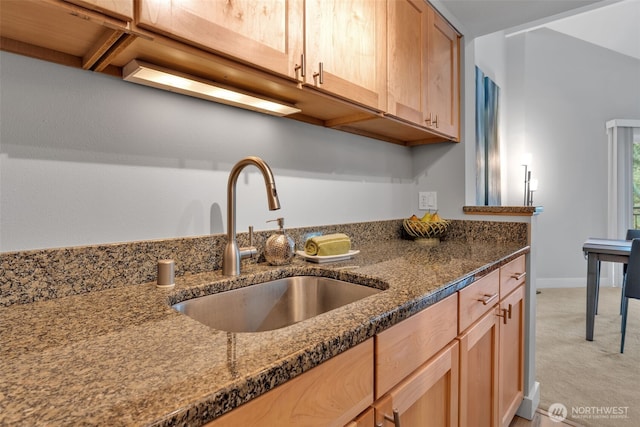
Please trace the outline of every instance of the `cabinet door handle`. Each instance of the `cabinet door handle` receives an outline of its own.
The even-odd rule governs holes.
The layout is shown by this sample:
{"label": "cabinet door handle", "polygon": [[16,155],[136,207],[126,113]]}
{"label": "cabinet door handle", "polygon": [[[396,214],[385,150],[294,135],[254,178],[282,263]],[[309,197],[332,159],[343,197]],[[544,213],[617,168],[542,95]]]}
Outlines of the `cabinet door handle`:
{"label": "cabinet door handle", "polygon": [[508,306],[508,309],[503,308],[502,310],[501,308],[502,314],[497,314],[498,317],[502,317],[503,319],[503,323],[506,324],[507,324],[507,319],[511,319],[512,317],[512,306],[510,303]]}
{"label": "cabinet door handle", "polygon": [[526,270],[525,272],[519,273],[513,273],[511,276],[511,278],[516,279],[514,280],[518,281],[526,277]]}
{"label": "cabinet door handle", "polygon": [[477,300],[483,303],[483,305],[487,305],[498,297],[498,293],[496,293],[492,295],[488,294],[484,294],[484,296]]}
{"label": "cabinet door handle", "polygon": [[323,84],[323,62],[319,62],[319,71],[313,74],[314,80],[318,79],[320,85]]}
{"label": "cabinet door handle", "polygon": [[426,124],[429,126],[435,126],[437,129],[438,127],[438,116],[436,113],[435,120],[433,120],[433,115],[434,114],[430,113],[428,118],[425,119]]}
{"label": "cabinet door handle", "polygon": [[506,326],[507,322],[507,309],[502,309],[499,311],[502,311],[502,314],[495,314],[499,317],[501,317],[503,318],[503,322]]}
{"label": "cabinet door handle", "polygon": [[[300,77],[304,78],[306,74],[306,65],[305,60],[304,53],[300,55],[300,64],[295,64],[295,68],[294,68],[296,75],[296,79],[300,81]],[[298,73],[300,74],[298,77]]]}
{"label": "cabinet door handle", "polygon": [[[394,423],[394,427],[401,427],[400,421],[400,417],[399,413],[397,409],[393,409],[393,417],[391,417],[386,414],[384,414],[384,420],[386,421],[390,421]],[[382,427],[382,423],[380,423],[378,427]]]}

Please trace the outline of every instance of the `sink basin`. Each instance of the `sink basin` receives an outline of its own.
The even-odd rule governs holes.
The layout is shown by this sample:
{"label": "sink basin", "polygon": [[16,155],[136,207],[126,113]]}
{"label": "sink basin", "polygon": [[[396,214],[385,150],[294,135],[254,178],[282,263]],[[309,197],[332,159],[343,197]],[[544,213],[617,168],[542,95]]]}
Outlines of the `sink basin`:
{"label": "sink basin", "polygon": [[312,276],[294,276],[183,301],[172,306],[176,310],[212,328],[232,332],[255,332],[272,330],[282,328],[380,292],[380,289],[329,278]]}

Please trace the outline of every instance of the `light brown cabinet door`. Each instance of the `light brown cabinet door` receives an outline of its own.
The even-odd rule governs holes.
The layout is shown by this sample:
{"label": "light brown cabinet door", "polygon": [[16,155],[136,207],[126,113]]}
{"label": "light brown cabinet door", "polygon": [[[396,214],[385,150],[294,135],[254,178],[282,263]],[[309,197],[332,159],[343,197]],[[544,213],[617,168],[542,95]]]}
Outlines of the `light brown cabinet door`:
{"label": "light brown cabinet door", "polygon": [[497,389],[498,385],[499,329],[498,322],[500,318],[496,316],[495,308],[489,312],[472,326],[460,337],[460,394],[459,403],[460,413],[460,426],[493,427],[498,426],[498,406]]}
{"label": "light brown cabinet door", "polygon": [[425,127],[426,96],[427,92],[426,86],[427,80],[426,72],[427,62],[427,31],[429,6],[422,0],[388,0],[388,96],[387,100],[388,106],[387,113]]}
{"label": "light brown cabinet door", "polygon": [[386,2],[378,0],[305,0],[305,54],[306,58],[305,83],[318,89],[372,108],[382,111],[386,109]]}
{"label": "light brown cabinet door", "polygon": [[523,383],[524,379],[524,308],[525,294],[524,285],[522,285],[501,301],[500,306],[501,315],[500,324],[499,393],[500,426],[508,427],[523,399],[524,391]]}
{"label": "light brown cabinet door", "polygon": [[239,60],[282,75],[295,78],[296,74],[296,66],[300,61],[303,50],[303,0],[235,0],[231,2],[219,0],[205,1],[181,0],[140,0],[140,15],[138,24],[142,27],[192,45]]}
{"label": "light brown cabinet door", "polygon": [[459,139],[460,132],[459,127],[459,84],[460,77],[459,64],[459,35],[452,26],[433,9],[429,8],[428,35],[427,80],[427,103],[428,126],[455,139]]}
{"label": "light brown cabinet door", "polygon": [[439,353],[399,384],[390,392],[374,403],[376,422],[376,426],[394,426],[394,416],[399,417],[400,425],[404,427],[458,427],[458,399],[459,345],[457,341],[453,341]]}
{"label": "light brown cabinet door", "polygon": [[133,12],[134,8],[133,4],[133,0],[64,0],[67,2],[90,9],[96,10],[119,19],[127,21],[133,21]]}

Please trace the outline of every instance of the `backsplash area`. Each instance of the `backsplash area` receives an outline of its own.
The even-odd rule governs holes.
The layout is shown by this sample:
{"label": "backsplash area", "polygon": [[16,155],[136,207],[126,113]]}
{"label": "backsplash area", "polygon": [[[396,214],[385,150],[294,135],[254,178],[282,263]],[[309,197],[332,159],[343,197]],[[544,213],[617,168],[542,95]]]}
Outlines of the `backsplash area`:
{"label": "backsplash area", "polygon": [[[85,246],[0,253],[0,306],[28,303],[117,287],[151,282],[156,280],[157,261],[163,259],[175,259],[176,276],[199,273],[220,269],[226,233],[206,236]],[[380,221],[286,229],[287,233],[295,240],[297,248],[303,248],[305,234],[320,231],[326,234],[340,232],[350,235],[354,248],[382,241],[407,238],[403,231],[402,220]],[[443,240],[482,241],[493,244],[509,241],[527,245],[528,223],[454,220]],[[275,230],[254,232],[254,242],[260,257],[242,262],[264,262],[264,242]],[[248,233],[238,233],[238,243],[241,247],[248,245]]]}

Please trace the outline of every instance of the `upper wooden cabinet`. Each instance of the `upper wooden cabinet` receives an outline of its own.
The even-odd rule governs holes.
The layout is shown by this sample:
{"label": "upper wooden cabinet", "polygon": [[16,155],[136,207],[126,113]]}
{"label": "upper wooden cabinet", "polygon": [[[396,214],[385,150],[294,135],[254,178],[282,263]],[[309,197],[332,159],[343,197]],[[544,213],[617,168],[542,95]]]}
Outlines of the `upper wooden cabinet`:
{"label": "upper wooden cabinet", "polygon": [[139,26],[195,46],[233,58],[291,78],[327,93],[380,110],[386,108],[386,54],[385,5],[384,1],[356,0],[347,2],[340,0],[277,0],[257,1],[251,0],[200,2],[188,1],[140,0]]}
{"label": "upper wooden cabinet", "polygon": [[387,113],[422,126],[426,126],[426,95],[427,42],[428,6],[424,0],[388,0],[388,102]]}
{"label": "upper wooden cabinet", "polygon": [[373,427],[375,422],[374,408],[370,407],[361,414],[353,420],[345,425],[345,427]]}
{"label": "upper wooden cabinet", "polygon": [[431,129],[454,140],[459,140],[459,34],[431,7],[424,0],[388,0],[388,99],[387,114]]}
{"label": "upper wooden cabinet", "polygon": [[428,13],[427,61],[426,78],[427,125],[439,132],[458,140],[460,133],[459,93],[460,81],[459,54],[460,36],[454,28],[443,18],[430,7]]}
{"label": "upper wooden cabinet", "polygon": [[321,90],[381,111],[386,108],[386,7],[384,1],[359,0],[305,0],[305,53],[306,59],[305,82]]}
{"label": "upper wooden cabinet", "polygon": [[1,0],[0,49],[66,65],[121,76],[123,67],[136,59],[295,106],[302,111],[287,117],[297,120],[407,146],[459,140],[459,111],[458,34],[422,0],[241,0],[227,1],[171,0]]}
{"label": "upper wooden cabinet", "polygon": [[127,21],[132,21],[134,16],[134,9],[133,0],[64,0],[67,2],[90,9],[96,10],[119,19]]}
{"label": "upper wooden cabinet", "polygon": [[195,46],[246,62],[291,78],[296,78],[296,67],[300,62],[303,51],[303,0],[236,0],[232,2],[221,1],[159,0],[140,0],[139,26]]}
{"label": "upper wooden cabinet", "polygon": [[[109,65],[109,58],[118,51],[126,46],[130,39],[128,32],[130,23],[119,19],[115,19],[93,10],[83,8],[71,3],[58,0],[27,1],[21,0],[0,0],[0,46],[2,50],[61,64],[96,71],[104,71]],[[91,3],[104,3],[99,0],[92,0]],[[124,0],[123,4],[131,2]],[[111,3],[120,3],[115,0]],[[75,3],[88,3],[79,1]]]}

